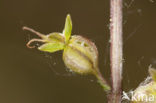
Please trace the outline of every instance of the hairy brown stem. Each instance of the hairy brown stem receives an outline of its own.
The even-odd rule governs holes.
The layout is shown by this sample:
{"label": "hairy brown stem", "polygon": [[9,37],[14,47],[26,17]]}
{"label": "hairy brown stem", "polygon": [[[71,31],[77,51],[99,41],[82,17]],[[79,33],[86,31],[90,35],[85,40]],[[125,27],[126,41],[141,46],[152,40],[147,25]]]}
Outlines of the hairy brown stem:
{"label": "hairy brown stem", "polygon": [[122,73],[122,64],[123,66],[122,62],[123,56],[122,52],[123,53],[122,36],[122,0],[110,0],[110,31],[111,45],[110,52],[111,68],[112,85],[112,91],[110,96],[109,103],[121,103],[121,89]]}

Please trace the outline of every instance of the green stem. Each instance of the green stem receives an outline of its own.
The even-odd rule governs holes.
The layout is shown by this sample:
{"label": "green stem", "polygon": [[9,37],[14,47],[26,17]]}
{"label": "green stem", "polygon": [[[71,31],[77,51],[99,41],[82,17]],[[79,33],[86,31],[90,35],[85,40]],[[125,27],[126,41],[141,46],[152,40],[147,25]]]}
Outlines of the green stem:
{"label": "green stem", "polygon": [[97,77],[98,82],[102,87],[104,90],[104,92],[105,90],[108,94],[109,92],[111,89],[111,88],[107,82],[103,77],[101,73],[99,72],[101,71],[97,71],[97,73],[95,73],[96,79]]}

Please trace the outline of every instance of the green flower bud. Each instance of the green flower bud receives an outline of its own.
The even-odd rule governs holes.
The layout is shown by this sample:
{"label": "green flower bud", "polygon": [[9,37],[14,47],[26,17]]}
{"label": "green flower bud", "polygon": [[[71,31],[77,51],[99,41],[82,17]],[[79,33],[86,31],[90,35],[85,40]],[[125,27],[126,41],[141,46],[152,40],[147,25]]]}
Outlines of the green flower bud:
{"label": "green flower bud", "polygon": [[97,49],[94,43],[85,38],[84,37],[75,35],[76,36],[72,36],[72,37],[69,41],[69,42],[66,46],[63,53],[63,59],[65,64],[68,68],[74,72],[81,74],[87,74],[94,73],[95,71],[96,68],[97,70],[98,54]]}

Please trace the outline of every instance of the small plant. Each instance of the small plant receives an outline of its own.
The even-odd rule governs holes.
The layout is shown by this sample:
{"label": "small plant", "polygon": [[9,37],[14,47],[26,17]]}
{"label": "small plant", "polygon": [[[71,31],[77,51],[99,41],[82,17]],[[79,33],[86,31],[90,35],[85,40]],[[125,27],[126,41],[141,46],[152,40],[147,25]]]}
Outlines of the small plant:
{"label": "small plant", "polygon": [[[106,81],[101,74],[101,73],[98,66],[98,51],[94,43],[86,38],[83,38],[85,37],[79,35],[75,35],[71,36],[72,32],[72,21],[70,15],[68,14],[66,18],[65,26],[64,29],[62,33],[56,32],[45,35],[36,31],[32,29],[27,27],[23,27],[23,30],[27,30],[34,33],[40,37],[40,39],[35,39],[37,38],[32,39],[27,43],[27,47],[29,48],[33,48],[36,46],[32,46],[30,45],[34,42],[40,42],[43,44],[37,48],[40,49],[38,50],[45,52],[53,53],[62,50],[63,52],[63,60],[67,68],[71,69],[69,70],[71,71],[81,75],[86,75],[90,74],[94,75],[97,79],[99,83],[108,94],[109,92],[109,103],[117,103],[121,102],[118,98],[118,94],[115,94],[115,95],[110,92],[112,92],[110,87],[107,83]],[[156,70],[150,67],[149,69],[149,73],[152,79],[147,83],[138,87],[131,96],[132,96],[132,100],[128,100],[132,103],[156,103]]]}
{"label": "small plant", "polygon": [[[69,70],[71,71],[81,75],[86,75],[90,74],[94,75],[97,79],[99,83],[107,93],[110,93],[109,98],[110,103],[117,103],[121,102],[118,97],[118,94],[111,94],[114,93],[110,90],[112,90],[105,80],[101,74],[101,73],[98,66],[98,51],[94,43],[86,38],[83,38],[85,37],[79,35],[75,35],[71,36],[72,32],[72,21],[70,15],[68,14],[66,18],[65,26],[64,29],[62,33],[56,32],[45,35],[36,31],[32,29],[27,27],[23,27],[23,30],[27,30],[34,33],[40,37],[40,39],[35,39],[37,38],[32,39],[27,43],[27,47],[29,48],[33,48],[36,46],[32,46],[30,45],[34,42],[40,42],[43,44],[37,48],[40,49],[38,50],[45,52],[53,53],[62,50],[63,52],[63,60],[67,68],[71,69]],[[149,69],[149,73],[152,79],[147,83],[139,86],[134,92],[135,93],[131,95],[132,97],[131,103],[156,103],[156,70],[150,67]]]}
{"label": "small plant", "polygon": [[42,42],[43,44],[37,48],[40,50],[40,51],[52,53],[61,50],[63,50],[63,60],[66,66],[73,72],[77,73],[81,75],[85,75],[90,74],[94,75],[97,79],[99,83],[103,88],[106,92],[109,92],[111,88],[110,87],[102,76],[99,70],[98,65],[98,52],[96,47],[94,43],[91,41],[79,35],[75,35],[71,36],[72,30],[72,21],[70,15],[67,15],[64,29],[62,33],[56,32],[48,34],[50,35],[45,35],[38,32],[32,29],[27,27],[23,27],[23,30],[27,30],[32,32],[39,36],[42,39],[36,39],[36,38],[31,40],[27,43],[27,47],[32,48],[34,48],[34,46],[30,46],[32,42]]}
{"label": "small plant", "polygon": [[[43,44],[37,48],[41,51],[52,53],[61,50],[63,51],[63,60],[67,68],[71,71],[81,75],[86,75],[90,74],[94,75],[97,79],[99,83],[107,93],[108,97],[108,103],[124,103],[125,98],[128,98],[128,103],[156,103],[156,70],[152,68],[149,68],[150,79],[151,80],[138,86],[130,96],[130,98],[129,99],[129,95],[125,97],[124,96],[126,94],[123,90],[123,98],[122,97],[122,81],[123,59],[123,35],[122,37],[123,31],[123,0],[110,0],[110,58],[111,80],[111,86],[107,84],[106,80],[103,77],[99,69],[98,64],[98,51],[94,43],[91,41],[79,35],[75,35],[71,36],[72,32],[72,23],[70,15],[67,15],[64,29],[62,33],[57,32],[51,33],[47,35],[42,34],[32,29],[27,27],[23,27],[24,30],[26,30],[30,31],[34,33],[40,37],[40,39],[36,39],[36,38],[31,40],[27,43],[27,47],[32,48],[36,47],[31,45],[32,42],[40,42]],[[130,6],[132,3],[131,1]]]}

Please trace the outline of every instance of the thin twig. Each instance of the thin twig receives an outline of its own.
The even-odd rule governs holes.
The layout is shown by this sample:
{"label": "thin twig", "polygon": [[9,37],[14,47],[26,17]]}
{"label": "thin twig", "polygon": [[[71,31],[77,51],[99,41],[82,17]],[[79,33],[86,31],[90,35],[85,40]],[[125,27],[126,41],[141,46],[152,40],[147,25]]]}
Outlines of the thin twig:
{"label": "thin twig", "polygon": [[111,16],[110,20],[111,24],[110,26],[111,44],[110,52],[111,68],[112,85],[112,92],[109,98],[109,103],[121,103],[121,89],[122,73],[122,59],[123,59],[122,55],[123,51],[122,48],[123,50],[122,35],[122,0],[111,0],[110,7],[110,18]]}

